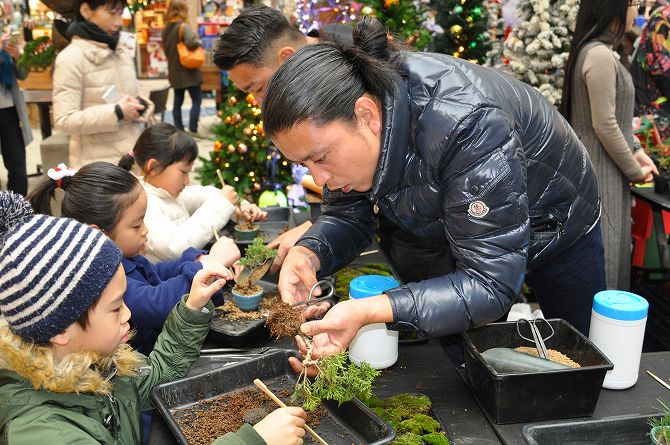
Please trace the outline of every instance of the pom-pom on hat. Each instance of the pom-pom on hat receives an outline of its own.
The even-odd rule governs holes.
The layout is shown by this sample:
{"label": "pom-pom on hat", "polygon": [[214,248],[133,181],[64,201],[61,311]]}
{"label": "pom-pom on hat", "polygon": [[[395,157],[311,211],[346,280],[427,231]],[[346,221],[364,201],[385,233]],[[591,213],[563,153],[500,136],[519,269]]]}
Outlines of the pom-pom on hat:
{"label": "pom-pom on hat", "polygon": [[34,215],[29,203],[21,196],[12,192],[0,192],[0,311],[14,334],[38,342],[46,342],[52,337],[62,332],[85,313],[97,300],[118,269],[122,256],[115,244],[101,232],[69,218],[59,218],[43,215]]}

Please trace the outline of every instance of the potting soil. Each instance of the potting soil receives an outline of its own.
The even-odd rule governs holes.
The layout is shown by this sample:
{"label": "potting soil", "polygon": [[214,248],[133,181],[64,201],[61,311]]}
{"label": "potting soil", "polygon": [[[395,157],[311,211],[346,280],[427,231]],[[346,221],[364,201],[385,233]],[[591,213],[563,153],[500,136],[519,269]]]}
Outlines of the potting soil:
{"label": "potting soil", "polygon": [[[201,401],[186,408],[174,410],[172,414],[190,445],[208,445],[224,434],[238,430],[245,423],[253,424],[257,423],[278,407],[270,398],[253,385],[236,391]],[[322,418],[327,412],[321,407],[312,413],[308,413],[307,424],[313,429],[317,429]],[[283,387],[271,388],[275,394],[287,404],[298,406],[300,401],[290,402],[291,391]],[[306,443],[317,443],[307,434],[304,439]],[[290,385],[286,379],[285,384]],[[272,385],[276,386],[277,382]]]}
{"label": "potting soil", "polygon": [[290,305],[281,301],[277,302],[279,303],[273,305],[265,324],[270,330],[271,336],[275,337],[279,339],[283,337],[292,337],[299,334],[301,325],[303,321],[300,314],[302,310],[294,308]]}
{"label": "potting soil", "polygon": [[278,305],[281,301],[278,290],[266,291],[259,305],[259,310],[246,312],[239,309],[232,300],[232,298],[225,301],[225,304],[216,308],[222,311],[220,318],[226,318],[233,321],[240,320],[256,320],[267,317],[269,316],[274,306]]}
{"label": "potting soil", "polygon": [[[562,353],[556,350],[552,349],[547,349],[548,359],[555,362],[560,363],[572,368],[581,368],[580,364],[574,361]],[[532,347],[518,347],[514,349],[525,354],[532,355],[538,357],[539,355],[537,349]]]}

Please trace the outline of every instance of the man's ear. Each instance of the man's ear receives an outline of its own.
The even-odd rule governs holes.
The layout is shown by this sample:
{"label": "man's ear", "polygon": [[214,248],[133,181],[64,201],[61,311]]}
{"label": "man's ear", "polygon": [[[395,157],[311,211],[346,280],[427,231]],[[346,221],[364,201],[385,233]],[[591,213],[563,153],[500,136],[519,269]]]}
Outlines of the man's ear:
{"label": "man's ear", "polygon": [[104,232],[98,225],[94,224],[89,224],[89,228],[90,227],[94,229],[98,230],[102,232]]}
{"label": "man's ear", "polygon": [[296,53],[296,48],[295,48],[291,46],[284,46],[279,49],[277,54],[280,64],[283,63],[291,56]]}
{"label": "man's ear", "polygon": [[381,134],[382,118],[382,113],[374,97],[366,93],[357,99],[354,105],[354,113],[358,122],[365,125],[375,134]]}

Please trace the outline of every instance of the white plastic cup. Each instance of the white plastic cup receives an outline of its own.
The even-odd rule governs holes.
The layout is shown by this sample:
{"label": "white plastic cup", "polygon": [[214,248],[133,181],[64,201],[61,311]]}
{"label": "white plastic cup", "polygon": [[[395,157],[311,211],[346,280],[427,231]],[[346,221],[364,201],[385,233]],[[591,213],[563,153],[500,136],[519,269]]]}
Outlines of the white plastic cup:
{"label": "white plastic cup", "polygon": [[612,290],[598,292],[595,296],[593,304],[589,338],[607,357],[614,365],[614,369],[607,372],[603,384],[604,388],[617,390],[629,388],[637,382],[648,311],[648,302],[641,296],[628,292]]}
{"label": "white plastic cup", "polygon": [[[385,323],[374,323],[361,328],[349,347],[349,357],[352,363],[358,364],[366,362],[376,369],[385,369],[396,363],[398,356],[398,332],[387,329]],[[354,279],[350,282],[349,293],[350,298],[355,299],[364,298],[381,294],[386,290],[399,286],[398,282],[392,278],[380,275],[365,275]]]}

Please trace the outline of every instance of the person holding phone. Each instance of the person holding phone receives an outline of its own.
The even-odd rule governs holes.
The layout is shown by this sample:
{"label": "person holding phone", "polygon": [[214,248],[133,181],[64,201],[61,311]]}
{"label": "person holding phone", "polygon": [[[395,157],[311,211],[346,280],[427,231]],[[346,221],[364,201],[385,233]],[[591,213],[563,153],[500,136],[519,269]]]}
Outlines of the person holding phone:
{"label": "person holding phone", "polygon": [[152,114],[153,104],[141,96],[133,60],[124,45],[119,45],[119,31],[122,25],[122,12],[126,4],[125,0],[76,0],[77,17],[67,29],[72,38],[71,43],[57,56],[53,78],[53,109],[55,129],[70,135],[69,165],[76,168],[96,160],[114,162],[132,148],[142,130],[142,126]]}
{"label": "person holding phone", "polygon": [[17,62],[20,55],[19,41],[8,33],[0,35],[0,149],[5,167],[8,172],[8,180],[7,189],[26,196],[28,184],[26,164],[26,153],[25,146],[32,141],[32,133],[28,117],[26,105],[21,91],[18,86],[17,79],[25,79],[28,73],[17,66]]}

